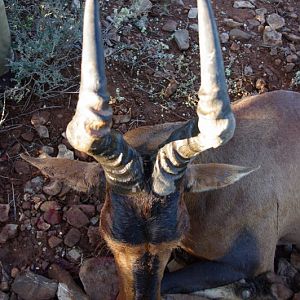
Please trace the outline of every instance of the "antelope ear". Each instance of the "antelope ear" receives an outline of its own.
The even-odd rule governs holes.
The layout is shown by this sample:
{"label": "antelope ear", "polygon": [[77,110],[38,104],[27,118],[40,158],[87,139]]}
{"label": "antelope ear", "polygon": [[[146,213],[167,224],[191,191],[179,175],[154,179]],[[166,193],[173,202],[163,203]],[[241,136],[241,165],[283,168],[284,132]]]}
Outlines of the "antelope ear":
{"label": "antelope ear", "polygon": [[36,158],[21,154],[21,158],[40,170],[42,174],[53,179],[61,182],[73,189],[80,192],[90,193],[94,191],[104,185],[104,174],[99,164],[97,163],[91,163],[59,158],[48,157],[44,158]]}
{"label": "antelope ear", "polygon": [[226,164],[220,164],[212,163],[210,164],[202,164],[192,165],[188,167],[185,178],[185,190],[189,192],[202,192],[222,188],[230,185],[236,182],[246,176],[259,169],[261,167],[251,168]]}

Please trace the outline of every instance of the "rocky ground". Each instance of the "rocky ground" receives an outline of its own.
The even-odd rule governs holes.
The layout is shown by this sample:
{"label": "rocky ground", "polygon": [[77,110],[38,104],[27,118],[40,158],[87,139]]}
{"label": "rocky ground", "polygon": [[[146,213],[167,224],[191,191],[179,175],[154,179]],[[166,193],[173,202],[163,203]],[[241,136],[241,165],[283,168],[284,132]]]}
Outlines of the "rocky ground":
{"label": "rocky ground", "polygon": [[[103,190],[98,196],[75,193],[58,182],[50,182],[35,169],[21,159],[19,155],[24,152],[34,156],[47,155],[87,161],[92,160],[83,154],[73,150],[65,138],[64,131],[73,113],[77,101],[76,96],[67,94],[57,99],[40,100],[33,97],[24,110],[24,103],[7,103],[8,117],[0,131],[0,299],[113,299],[117,292],[118,279],[110,253],[98,232],[99,215],[103,202]],[[194,113],[195,97],[194,91],[199,87],[199,67],[196,0],[155,1],[143,0],[136,7],[129,1],[103,1],[103,26],[106,50],[107,72],[114,111],[114,128],[124,132],[139,126],[189,119]],[[300,6],[297,0],[263,0],[249,1],[217,0],[213,2],[220,34],[230,95],[233,101],[249,95],[280,89],[300,90]],[[276,283],[273,293],[277,299],[300,299],[300,255],[295,247],[278,247],[276,270],[281,279],[272,280]],[[169,296],[169,299],[189,299],[188,296]],[[5,82],[1,80],[2,89]]]}

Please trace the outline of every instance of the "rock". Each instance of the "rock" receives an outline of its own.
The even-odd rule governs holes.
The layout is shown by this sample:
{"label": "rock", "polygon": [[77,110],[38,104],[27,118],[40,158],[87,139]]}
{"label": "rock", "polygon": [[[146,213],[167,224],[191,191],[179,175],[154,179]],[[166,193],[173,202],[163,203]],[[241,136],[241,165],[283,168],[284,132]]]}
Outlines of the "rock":
{"label": "rock", "polygon": [[272,29],[276,30],[281,28],[285,26],[285,19],[279,15],[275,13],[273,13],[267,17],[267,22]]}
{"label": "rock", "polygon": [[274,30],[269,26],[265,26],[265,28],[263,34],[263,41],[265,45],[270,46],[281,46],[282,44],[282,34]]}
{"label": "rock", "polygon": [[254,19],[250,19],[248,20],[247,21],[247,25],[250,30],[255,29],[253,28],[258,28],[258,27],[260,24],[260,22]]}
{"label": "rock", "polygon": [[177,22],[173,20],[169,20],[163,25],[162,30],[169,32],[173,32],[176,31],[177,27]]}
{"label": "rock", "polygon": [[189,28],[194,31],[196,32],[200,31],[199,30],[198,24],[193,24],[189,25]]}
{"label": "rock", "polygon": [[198,14],[198,10],[197,7],[193,7],[191,8],[190,9],[188,14],[188,18],[193,19],[197,18]]}
{"label": "rock", "polygon": [[233,7],[236,8],[249,8],[251,9],[256,7],[249,1],[236,0],[238,1],[234,1],[234,3]]}
{"label": "rock", "polygon": [[265,14],[267,13],[267,9],[265,8],[260,8],[255,10],[256,14],[256,19],[262,24],[266,23],[265,22]]}
{"label": "rock", "polygon": [[243,23],[235,21],[234,20],[229,18],[225,18],[224,20],[224,24],[229,27],[231,28],[235,28],[242,27],[243,25]]}
{"label": "rock", "polygon": [[293,267],[297,269],[299,272],[300,270],[300,254],[295,252],[294,252],[291,254],[290,261]]}
{"label": "rock", "polygon": [[245,66],[244,70],[244,74],[245,76],[249,76],[253,74],[253,70],[251,66]]}
{"label": "rock", "polygon": [[67,258],[72,261],[78,262],[80,260],[81,256],[81,254],[79,250],[77,249],[71,249],[71,250],[67,252]]}
{"label": "rock", "polygon": [[64,238],[64,244],[68,246],[68,247],[72,247],[76,245],[79,241],[81,236],[81,232],[77,229],[75,228],[71,228],[67,233]]}
{"label": "rock", "polygon": [[49,269],[48,274],[50,278],[55,280],[60,283],[59,284],[57,294],[58,299],[61,300],[88,300],[87,296],[75,282],[69,273],[56,264],[52,264]]}
{"label": "rock", "polygon": [[48,246],[49,244],[50,248],[54,248],[58,246],[60,243],[61,245],[62,239],[55,236],[51,236],[48,240]]}
{"label": "rock", "polygon": [[80,228],[89,224],[89,220],[88,218],[78,207],[74,206],[73,205],[66,213],[66,218],[68,223],[72,226],[78,228]]}
{"label": "rock", "polygon": [[278,265],[277,275],[281,276],[281,277],[286,284],[289,285],[292,283],[294,278],[297,273],[297,270],[285,259],[280,257]]}
{"label": "rock", "polygon": [[128,123],[131,119],[131,114],[125,114],[123,115],[115,115],[113,116],[113,120],[115,124],[121,124]]}
{"label": "rock", "polygon": [[190,45],[189,44],[189,32],[185,29],[181,29],[176,31],[175,32],[174,37],[179,49],[182,50],[186,50],[188,49]]}
{"label": "rock", "polygon": [[0,222],[4,222],[8,221],[9,215],[10,205],[8,204],[0,204]]}
{"label": "rock", "polygon": [[288,73],[292,72],[295,66],[296,66],[295,63],[287,63],[285,67],[285,71]]}
{"label": "rock", "polygon": [[39,300],[43,299],[44,300],[56,298],[55,297],[58,286],[58,284],[54,281],[37,274],[28,271],[19,275],[14,281],[12,285],[12,290],[17,294],[24,300]]}
{"label": "rock", "polygon": [[230,47],[230,51],[231,50],[235,52],[239,51],[240,49],[240,45],[234,42],[233,42]]}
{"label": "rock", "polygon": [[63,183],[60,182],[55,180],[51,180],[50,183],[43,187],[43,192],[48,195],[53,196],[57,195],[61,192]]}
{"label": "rock", "polygon": [[10,299],[8,294],[4,293],[5,292],[0,291],[0,300],[9,300]]}
{"label": "rock", "polygon": [[236,29],[232,29],[229,34],[231,39],[236,40],[244,41],[248,41],[251,37],[251,35],[250,34],[243,31],[239,29],[235,28]]}
{"label": "rock", "polygon": [[275,296],[275,299],[286,300],[290,299],[293,295],[294,293],[286,286],[284,284],[276,283],[271,286],[271,291],[273,296]]}
{"label": "rock", "polygon": [[74,160],[74,154],[71,150],[67,149],[67,148],[64,144],[60,144],[59,146],[58,144],[58,153],[57,158],[64,158]]}
{"label": "rock", "polygon": [[43,214],[43,218],[48,224],[55,225],[60,224],[62,220],[62,217],[60,212],[54,209],[50,209]]}
{"label": "rock", "polygon": [[136,0],[132,6],[131,5],[131,10],[135,12],[134,13],[138,15],[143,14],[151,10],[153,5],[152,6],[152,2],[148,0]]}
{"label": "rock", "polygon": [[34,133],[30,131],[22,134],[21,135],[22,139],[28,142],[32,142],[34,138]]}
{"label": "rock", "polygon": [[41,204],[39,208],[44,212],[46,212],[50,210],[60,210],[61,208],[61,206],[55,201],[45,201],[45,202]]}
{"label": "rock", "polygon": [[277,60],[276,58],[274,62],[276,66],[280,66],[282,62],[281,59],[277,58]]}
{"label": "rock", "polygon": [[40,125],[36,125],[35,128],[38,134],[41,138],[49,138],[49,132],[46,126]]}
{"label": "rock", "polygon": [[168,85],[165,89],[163,93],[164,97],[166,98],[170,98],[176,91],[178,87],[178,84],[176,80],[175,79],[171,79]]}
{"label": "rock", "polygon": [[50,155],[54,153],[54,148],[49,146],[42,146],[41,151],[41,153],[44,153]]}
{"label": "rock", "polygon": [[[117,273],[116,267],[112,258],[106,258],[103,257],[99,258],[92,258],[85,261],[84,262],[80,269],[79,276],[86,292],[91,300],[98,300],[100,294],[102,300],[106,300],[115,299],[118,293],[119,285],[119,281]],[[97,284],[94,283],[97,282]]]}
{"label": "rock", "polygon": [[1,229],[0,236],[0,243],[4,243],[8,240],[14,238],[17,234],[18,229],[18,225],[16,224],[7,224]]}
{"label": "rock", "polygon": [[284,37],[285,37],[289,40],[295,43],[300,43],[300,36],[294,35],[296,34],[288,33],[283,33]]}
{"label": "rock", "polygon": [[266,88],[267,83],[266,82],[263,78],[259,78],[258,80],[257,78],[256,85],[256,89],[262,91],[264,91]]}
{"label": "rock", "polygon": [[21,175],[25,174],[29,174],[30,172],[30,167],[28,163],[24,161],[20,160],[16,161],[15,160],[14,167],[14,168],[17,174]]}
{"label": "rock", "polygon": [[93,246],[97,246],[101,241],[101,235],[100,237],[99,227],[89,226],[87,234],[89,239],[89,243]]}
{"label": "rock", "polygon": [[80,204],[76,206],[81,209],[87,216],[91,218],[92,217],[95,215],[96,210],[94,205],[90,204]]}
{"label": "rock", "polygon": [[286,57],[287,62],[290,63],[294,63],[298,61],[299,59],[297,55],[293,54],[289,55]]}
{"label": "rock", "polygon": [[81,5],[80,0],[72,0],[72,5],[71,5],[73,9],[75,9],[79,10],[81,7]]}
{"label": "rock", "polygon": [[49,224],[44,221],[43,217],[40,217],[38,220],[36,225],[39,230],[44,231],[46,231],[52,226]]}
{"label": "rock", "polygon": [[44,125],[49,121],[50,113],[46,111],[41,111],[41,112],[34,114],[31,119],[31,124],[35,126],[38,125]]}
{"label": "rock", "polygon": [[19,274],[20,272],[18,268],[14,267],[11,269],[11,276],[12,278],[16,278]]}
{"label": "rock", "polygon": [[7,150],[9,156],[11,157],[15,156],[20,152],[21,148],[21,144],[19,143],[15,143],[12,147]]}
{"label": "rock", "polygon": [[225,44],[226,43],[229,41],[229,34],[225,32],[224,32],[220,34],[220,39],[221,43]]}

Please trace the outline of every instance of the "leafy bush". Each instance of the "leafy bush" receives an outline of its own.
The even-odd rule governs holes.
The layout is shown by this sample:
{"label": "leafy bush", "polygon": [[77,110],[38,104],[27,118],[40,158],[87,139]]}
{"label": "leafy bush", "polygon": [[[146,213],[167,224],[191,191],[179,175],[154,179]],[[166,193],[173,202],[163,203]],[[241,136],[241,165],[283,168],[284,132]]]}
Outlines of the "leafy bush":
{"label": "leafy bush", "polygon": [[14,60],[11,60],[9,65],[13,75],[14,87],[5,91],[6,97],[14,100],[19,101],[30,95],[36,95],[41,98],[45,98],[52,97],[63,91],[78,88],[78,78],[74,79],[72,71],[75,62],[77,63],[80,58],[81,46],[81,13],[78,9],[73,8],[65,1],[50,0],[44,1],[28,1],[10,0],[7,7],[7,13],[10,25],[13,41],[12,45],[15,56]]}

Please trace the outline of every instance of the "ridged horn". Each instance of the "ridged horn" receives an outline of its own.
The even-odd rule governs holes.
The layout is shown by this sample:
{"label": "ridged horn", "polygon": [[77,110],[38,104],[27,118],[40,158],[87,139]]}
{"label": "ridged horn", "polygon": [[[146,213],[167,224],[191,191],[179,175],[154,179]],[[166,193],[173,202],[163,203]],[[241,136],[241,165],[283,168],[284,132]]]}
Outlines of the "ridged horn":
{"label": "ridged horn", "polygon": [[114,192],[123,193],[138,191],[143,188],[143,166],[142,161],[138,153],[125,142],[121,134],[111,130],[112,116],[112,110],[109,104],[109,95],[107,89],[107,82],[105,72],[105,67],[104,50],[99,13],[98,0],[87,0],[85,4],[81,74],[81,81],[79,97],[75,115],[68,125],[66,133],[68,140],[73,147],[94,157],[102,165],[107,180],[113,188]]}
{"label": "ridged horn", "polygon": [[176,191],[177,184],[185,173],[188,163],[197,155],[210,148],[216,148],[230,140],[233,135],[235,128],[235,119],[230,106],[230,102],[224,72],[224,68],[222,54],[219,41],[217,29],[214,19],[213,12],[211,7],[210,0],[197,0],[198,10],[199,36],[200,50],[201,72],[201,85],[198,93],[199,99],[197,109],[198,121],[192,120],[182,128],[177,130],[170,138],[168,143],[163,146],[158,152],[152,176],[153,183],[152,187],[154,192],[160,195],[167,195]]}

